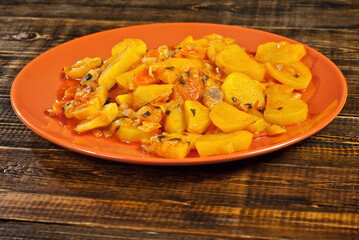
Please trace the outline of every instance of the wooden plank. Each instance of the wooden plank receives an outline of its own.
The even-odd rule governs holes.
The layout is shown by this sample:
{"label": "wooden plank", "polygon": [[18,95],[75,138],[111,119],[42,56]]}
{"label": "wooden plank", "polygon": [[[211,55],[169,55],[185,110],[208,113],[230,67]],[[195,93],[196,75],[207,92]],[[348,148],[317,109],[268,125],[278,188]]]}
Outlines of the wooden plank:
{"label": "wooden plank", "polygon": [[[210,0],[202,3],[193,0],[189,1],[174,2],[168,1],[154,1],[138,0],[119,2],[115,2],[108,0],[99,0],[88,2],[70,2],[65,0],[59,1],[37,1],[15,2],[10,0],[1,2],[2,8],[1,15],[10,16],[53,18],[73,18],[83,20],[85,19],[108,20],[116,21],[125,19],[131,21],[162,22],[210,22],[226,24],[233,24],[257,26],[276,26],[299,27],[332,28],[345,28],[350,29],[357,28],[359,24],[359,19],[353,17],[359,7],[358,2],[347,0],[340,1],[340,2],[332,0],[328,1],[296,2],[286,0],[277,2],[269,1],[242,1],[240,2],[231,0],[221,1]],[[322,13],[325,8],[325,14]]]}
{"label": "wooden plank", "polygon": [[172,232],[170,233],[155,232],[130,230],[122,230],[103,228],[73,226],[69,224],[56,224],[40,223],[16,221],[0,221],[0,230],[2,239],[32,239],[43,240],[47,239],[52,240],[68,239],[66,240],[79,239],[83,240],[106,239],[110,240],[127,239],[139,240],[146,239],[150,240],[161,239],[172,239],[176,240],[185,239],[191,240],[201,238],[199,239],[209,240],[220,239],[222,238],[207,237],[201,234],[195,235],[184,234]]}

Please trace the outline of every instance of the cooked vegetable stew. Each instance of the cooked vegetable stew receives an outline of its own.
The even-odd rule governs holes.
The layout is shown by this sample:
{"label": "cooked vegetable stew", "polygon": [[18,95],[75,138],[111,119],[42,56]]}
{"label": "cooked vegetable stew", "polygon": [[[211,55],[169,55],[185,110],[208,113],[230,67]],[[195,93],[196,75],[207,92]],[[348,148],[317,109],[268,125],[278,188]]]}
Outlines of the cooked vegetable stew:
{"label": "cooked vegetable stew", "polygon": [[233,39],[216,34],[212,34],[195,40],[191,35],[174,47],[163,45],[155,49],[149,49],[141,39],[125,39],[114,46],[108,59],[103,60],[98,57],[92,58],[86,57],[70,66],[64,66],[64,83],[59,91],[57,99],[52,108],[47,110],[50,116],[70,120],[74,123],[73,131],[79,134],[90,132],[99,137],[115,137],[124,142],[138,142],[144,150],[166,158],[185,158],[192,150],[197,151],[200,156],[209,156],[247,150],[250,146],[253,138],[283,134],[287,131],[286,126],[300,123],[308,118],[308,106],[301,98],[301,93],[307,89],[312,77],[310,69],[302,60],[307,53],[303,45],[284,42],[270,42],[260,45],[255,53],[249,53]]}

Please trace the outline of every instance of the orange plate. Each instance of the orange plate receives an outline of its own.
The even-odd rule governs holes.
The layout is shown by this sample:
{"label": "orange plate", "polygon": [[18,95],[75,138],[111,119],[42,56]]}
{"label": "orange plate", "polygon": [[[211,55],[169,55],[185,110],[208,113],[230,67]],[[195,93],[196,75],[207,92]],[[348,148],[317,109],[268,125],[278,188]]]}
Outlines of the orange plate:
{"label": "orange plate", "polygon": [[296,43],[296,41],[277,35],[257,30],[233,26],[196,23],[165,23],[163,24],[141,25],[110,30],[93,34],[70,41],[54,48],[42,54],[29,63],[17,76],[12,86],[11,93],[11,100],[13,108],[21,120],[33,131],[48,140],[63,147],[85,154],[101,158],[123,162],[139,164],[160,165],[194,165],[216,163],[237,160],[260,155],[274,151],[298,142],[310,136],[326,126],[335,118],[344,105],[347,95],[347,85],[344,77],[336,65],[320,53],[310,47],[306,47],[312,66],[313,79],[309,89],[303,96],[309,106],[309,119],[301,124],[289,127],[287,133],[276,137],[262,137],[255,140],[249,150],[226,155],[206,157],[201,158],[194,152],[184,159],[164,159],[141,151],[138,145],[125,143],[118,141],[112,141],[87,135],[83,136],[77,136],[44,113],[45,109],[51,107],[55,100],[57,91],[62,81],[62,67],[71,64],[84,57],[94,57],[98,56],[104,59],[110,56],[111,47],[125,38],[139,38],[145,41],[149,48],[154,48],[164,44],[169,45],[174,45],[189,35],[198,38],[213,33],[236,39],[237,43],[250,51],[255,51],[258,45],[270,41],[285,41]]}

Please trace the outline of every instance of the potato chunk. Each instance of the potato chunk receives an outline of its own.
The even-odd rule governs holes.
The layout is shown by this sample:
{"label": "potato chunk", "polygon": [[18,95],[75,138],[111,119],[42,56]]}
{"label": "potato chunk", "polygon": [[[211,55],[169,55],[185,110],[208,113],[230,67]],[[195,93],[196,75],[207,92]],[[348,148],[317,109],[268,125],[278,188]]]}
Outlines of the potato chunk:
{"label": "potato chunk", "polygon": [[216,65],[221,69],[227,74],[231,74],[233,72],[238,72],[243,73],[247,75],[251,78],[259,81],[263,81],[265,73],[265,69],[263,64],[257,62],[246,53],[241,47],[236,44],[232,44],[223,48],[223,50],[216,56],[215,61]]}
{"label": "potato chunk", "polygon": [[305,120],[307,118],[308,114],[308,106],[303,100],[294,98],[290,98],[290,99],[285,100],[281,106],[276,105],[278,106],[275,107],[271,106],[267,107],[265,111],[264,112],[264,119],[268,122],[272,124],[276,124],[282,126],[284,126],[298,123]]}
{"label": "potato chunk", "polygon": [[286,85],[291,86],[298,90],[302,90],[307,88],[312,78],[312,75],[310,70],[306,65],[301,62],[297,62],[285,64],[269,63],[268,61],[265,65],[265,66],[269,74],[274,78],[280,82]]}
{"label": "potato chunk", "polygon": [[233,104],[231,105],[238,104],[246,104],[253,105],[257,104],[258,107],[265,107],[265,100],[263,92],[265,88],[263,84],[256,80],[254,80],[242,73],[234,72],[227,76],[221,87],[224,94],[224,100],[228,103]]}
{"label": "potato chunk", "polygon": [[179,106],[175,108],[174,108],[168,113],[169,109],[167,112],[168,114],[166,117],[164,124],[164,130],[169,133],[180,133],[186,130],[187,125],[184,111],[183,106]]}
{"label": "potato chunk", "polygon": [[140,56],[134,51],[132,47],[127,47],[126,49],[113,60],[101,74],[98,80],[98,84],[101,86],[102,84],[108,90],[112,88],[116,82],[116,76],[129,70],[133,64],[140,60]]}
{"label": "potato chunk", "polygon": [[256,52],[255,59],[259,61],[265,62],[280,63],[288,63],[297,62],[301,60],[306,54],[306,50],[302,44],[291,44],[285,41],[283,41],[278,43],[276,42],[268,42],[264,44],[259,45]]}
{"label": "potato chunk", "polygon": [[165,84],[158,85],[156,84],[152,84],[154,85],[150,85],[140,86],[135,89],[133,93],[133,105],[134,109],[137,109],[156,99],[168,97],[172,92],[173,85]]}
{"label": "potato chunk", "polygon": [[146,52],[147,48],[146,44],[140,39],[136,39],[128,38],[129,39],[125,39],[117,44],[112,48],[111,52],[113,56],[117,56],[120,55],[129,45],[136,53],[136,54],[140,56]]}
{"label": "potato chunk", "polygon": [[243,151],[248,149],[251,143],[253,138],[253,134],[247,131],[243,130],[242,131],[238,131],[230,133],[222,133],[210,134],[201,136],[195,141],[195,145],[198,152],[201,157],[209,156],[213,155],[226,154],[232,153],[238,151]]}
{"label": "potato chunk", "polygon": [[159,133],[159,131],[157,130],[155,130],[148,132],[143,131],[136,127],[132,126],[127,126],[123,125],[125,126],[120,126],[120,127],[116,132],[116,136],[123,141],[132,142],[141,142],[142,139],[146,139],[151,137]]}
{"label": "potato chunk", "polygon": [[116,117],[118,113],[118,108],[116,103],[110,103],[108,104],[103,106],[100,111],[95,114],[94,116],[89,119],[84,120],[79,123],[74,130],[79,133],[83,133],[83,132],[97,128],[106,126],[112,122]]}
{"label": "potato chunk", "polygon": [[214,125],[220,129],[224,132],[232,132],[236,131],[241,130],[247,127],[259,118],[253,115],[252,115],[240,110],[233,106],[223,101],[221,101],[213,107],[209,115]]}
{"label": "potato chunk", "polygon": [[197,101],[187,100],[184,104],[184,108],[185,116],[187,124],[187,131],[193,133],[202,133],[207,130],[211,123],[211,121],[209,115],[209,109],[198,102]]}

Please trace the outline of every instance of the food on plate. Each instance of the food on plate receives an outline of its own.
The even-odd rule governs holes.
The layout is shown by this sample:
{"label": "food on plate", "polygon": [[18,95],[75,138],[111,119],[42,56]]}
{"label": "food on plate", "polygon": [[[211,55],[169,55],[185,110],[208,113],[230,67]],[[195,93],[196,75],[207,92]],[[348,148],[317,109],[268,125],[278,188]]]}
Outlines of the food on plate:
{"label": "food on plate", "polygon": [[64,83],[52,108],[46,111],[53,117],[74,122],[73,131],[78,134],[91,133],[98,137],[115,138],[121,141],[139,143],[144,150],[166,158],[185,158],[191,151],[196,152],[202,157],[231,153],[248,150],[254,138],[285,134],[287,125],[299,124],[308,118],[308,106],[301,98],[302,94],[308,87],[312,78],[311,71],[303,60],[306,56],[306,51],[303,45],[286,42],[269,42],[259,45],[256,52],[252,53],[236,43],[234,39],[213,34],[197,39],[189,36],[175,46],[163,45],[153,49],[148,49],[146,43],[140,39],[127,38],[112,47],[110,58],[105,59],[86,57],[64,68]]}

